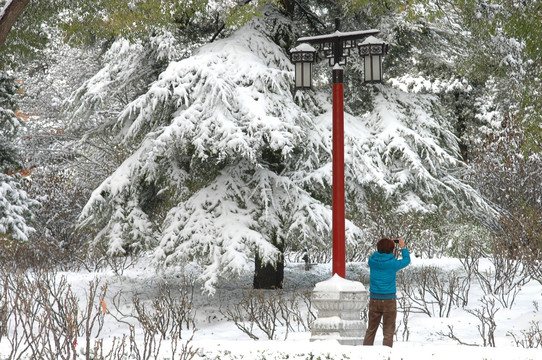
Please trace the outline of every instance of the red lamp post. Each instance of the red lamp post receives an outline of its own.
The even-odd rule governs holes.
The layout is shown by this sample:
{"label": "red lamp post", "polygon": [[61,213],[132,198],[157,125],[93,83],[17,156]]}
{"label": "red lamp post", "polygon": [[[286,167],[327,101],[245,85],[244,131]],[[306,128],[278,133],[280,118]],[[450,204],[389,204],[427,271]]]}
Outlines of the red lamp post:
{"label": "red lamp post", "polygon": [[[336,30],[333,34],[299,38],[297,42],[302,44],[291,50],[292,60],[296,66],[296,89],[312,88],[312,76],[306,73],[311,71],[316,51],[311,45],[317,45],[329,60],[329,65],[333,67],[332,73],[333,83],[333,173],[332,193],[333,230],[332,273],[345,278],[346,259],[345,252],[345,200],[344,165],[344,87],[343,83],[344,73],[343,66],[345,65],[351,49],[359,47],[360,54],[364,57],[365,65],[365,82],[381,82],[382,76],[382,56],[387,52],[387,44],[373,37],[380,30],[372,30],[348,32],[339,32],[340,22],[337,18],[335,22]],[[357,40],[366,39],[363,43],[357,44]]]}

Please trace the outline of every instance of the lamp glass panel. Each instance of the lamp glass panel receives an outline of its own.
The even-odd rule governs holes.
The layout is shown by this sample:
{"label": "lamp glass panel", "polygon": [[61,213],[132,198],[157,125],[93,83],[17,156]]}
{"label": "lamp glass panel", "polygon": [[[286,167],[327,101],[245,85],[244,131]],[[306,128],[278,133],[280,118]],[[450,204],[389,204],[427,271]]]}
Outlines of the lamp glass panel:
{"label": "lamp glass panel", "polygon": [[303,87],[311,87],[311,70],[312,64],[310,63],[303,63]]}
{"label": "lamp glass panel", "polygon": [[372,81],[372,76],[371,61],[371,57],[369,56],[365,56],[364,59],[364,73],[365,81],[368,82]]}
{"label": "lamp glass panel", "polygon": [[302,64],[304,64],[300,62],[296,62],[295,65],[295,87],[298,88],[302,88],[303,84],[303,77]]}
{"label": "lamp glass panel", "polygon": [[380,55],[372,55],[372,60],[371,58],[372,64],[372,80],[370,81],[381,81],[381,59]]}

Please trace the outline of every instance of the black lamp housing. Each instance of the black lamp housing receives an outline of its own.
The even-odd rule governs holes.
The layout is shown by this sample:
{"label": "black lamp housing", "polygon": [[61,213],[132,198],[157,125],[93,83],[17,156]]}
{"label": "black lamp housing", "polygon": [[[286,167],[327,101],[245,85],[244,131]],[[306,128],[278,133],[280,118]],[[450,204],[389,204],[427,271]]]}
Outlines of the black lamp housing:
{"label": "black lamp housing", "polygon": [[295,65],[295,89],[312,89],[312,65],[315,61],[316,57],[316,49],[309,44],[303,43],[290,50],[291,56],[291,60]]}
{"label": "black lamp housing", "polygon": [[365,83],[381,83],[383,70],[382,67],[382,58],[387,52],[389,44],[373,36],[368,36],[363,42],[358,45],[360,55],[364,57],[364,79]]}

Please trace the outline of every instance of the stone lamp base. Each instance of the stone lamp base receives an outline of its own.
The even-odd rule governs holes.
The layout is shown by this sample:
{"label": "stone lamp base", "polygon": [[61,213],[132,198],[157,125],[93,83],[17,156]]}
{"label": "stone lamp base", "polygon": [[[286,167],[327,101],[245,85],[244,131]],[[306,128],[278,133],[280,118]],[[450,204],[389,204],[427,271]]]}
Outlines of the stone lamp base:
{"label": "stone lamp base", "polygon": [[311,326],[311,341],[336,339],[341,345],[362,345],[366,330],[365,322],[361,320],[361,311],[367,306],[369,295],[362,283],[354,281],[347,280],[335,274],[331,279],[316,284],[312,296],[312,303],[318,311],[318,316]]}

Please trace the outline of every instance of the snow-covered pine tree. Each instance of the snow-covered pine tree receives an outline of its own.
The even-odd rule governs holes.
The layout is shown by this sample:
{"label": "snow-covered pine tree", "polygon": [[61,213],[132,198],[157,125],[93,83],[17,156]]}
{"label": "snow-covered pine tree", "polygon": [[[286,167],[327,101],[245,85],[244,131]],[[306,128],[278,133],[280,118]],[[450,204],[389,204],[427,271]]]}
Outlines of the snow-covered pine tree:
{"label": "snow-covered pine tree", "polygon": [[221,274],[234,273],[250,269],[251,257],[258,253],[263,263],[276,263],[286,245],[285,238],[298,233],[300,243],[324,246],[329,227],[329,208],[314,199],[287,175],[298,167],[310,165],[310,157],[306,155],[303,164],[296,161],[306,154],[314,157],[327,151],[322,137],[307,138],[308,131],[313,127],[309,118],[295,104],[291,94],[291,65],[285,53],[256,28],[264,26],[257,21],[227,40],[204,46],[195,56],[179,62],[173,62],[146,94],[133,102],[122,113],[117,124],[126,143],[139,148],[94,194],[82,215],[83,225],[98,225],[102,231],[98,238],[109,243],[111,253],[122,253],[134,247],[157,247],[156,256],[161,262],[170,263],[198,258],[204,265],[203,280],[209,290]]}
{"label": "snow-covered pine tree", "polygon": [[[201,278],[204,288],[211,292],[221,277],[253,270],[253,257],[257,266],[268,264],[279,269],[284,251],[306,249],[313,250],[330,249],[331,217],[330,197],[331,171],[331,108],[327,87],[313,95],[292,93],[293,68],[285,51],[272,42],[267,34],[275,30],[268,25],[284,22],[276,12],[270,12],[263,18],[254,20],[228,38],[204,46],[192,56],[179,62],[172,62],[145,94],[130,103],[121,113],[115,125],[123,144],[137,149],[93,194],[80,217],[80,227],[100,230],[95,241],[107,245],[111,254],[125,254],[136,249],[152,249],[157,264],[176,265],[195,260],[202,267]],[[463,201],[486,206],[475,191],[461,180],[457,143],[436,96],[409,93],[383,86],[375,88],[372,95],[373,111],[361,116],[346,115],[347,190],[355,202],[348,207],[354,211],[369,211],[365,203],[369,192],[378,193],[385,199],[397,205],[397,213],[412,211],[432,212],[443,204],[453,209],[460,209]],[[350,248],[366,241],[362,228],[347,221],[347,240]],[[260,268],[256,268],[255,284],[259,277]]]}
{"label": "snow-covered pine tree", "polygon": [[27,194],[21,187],[21,177],[16,174],[19,169],[19,164],[16,143],[16,135],[19,124],[19,120],[14,112],[15,102],[14,98],[17,87],[13,77],[0,70],[0,240],[5,239],[25,241],[34,230],[29,223],[32,217],[32,208],[38,204],[35,201],[29,198]]}

